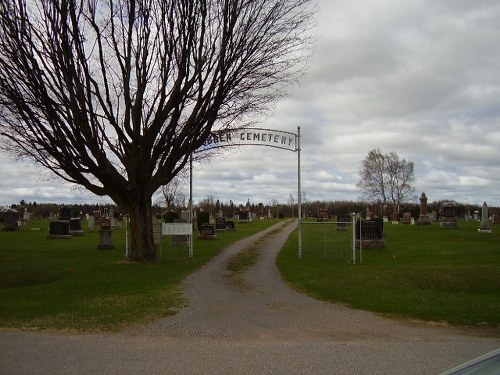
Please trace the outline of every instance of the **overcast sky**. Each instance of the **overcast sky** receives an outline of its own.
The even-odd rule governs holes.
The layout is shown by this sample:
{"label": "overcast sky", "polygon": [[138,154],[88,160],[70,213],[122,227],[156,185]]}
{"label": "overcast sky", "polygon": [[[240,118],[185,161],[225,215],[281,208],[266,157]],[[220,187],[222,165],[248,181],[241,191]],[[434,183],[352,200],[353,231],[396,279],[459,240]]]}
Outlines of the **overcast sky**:
{"label": "overcast sky", "polygon": [[[289,97],[279,103],[273,115],[259,127],[295,132],[301,126],[302,140],[302,187],[307,200],[356,200],[361,197],[356,188],[362,159],[375,147],[384,152],[395,151],[402,158],[414,162],[416,197],[425,192],[430,202],[445,199],[466,203],[500,206],[500,2],[494,0],[319,0],[318,26],[316,31],[319,36],[307,76],[302,79],[300,85],[291,88]],[[291,194],[297,199],[297,153],[264,147],[246,146],[226,153],[224,157],[203,165],[195,165],[193,182],[195,202],[210,195],[224,202],[243,204],[249,199],[252,203],[287,202]],[[39,177],[39,169],[1,158],[0,205],[29,201],[63,203],[93,203],[109,201],[63,183]]]}

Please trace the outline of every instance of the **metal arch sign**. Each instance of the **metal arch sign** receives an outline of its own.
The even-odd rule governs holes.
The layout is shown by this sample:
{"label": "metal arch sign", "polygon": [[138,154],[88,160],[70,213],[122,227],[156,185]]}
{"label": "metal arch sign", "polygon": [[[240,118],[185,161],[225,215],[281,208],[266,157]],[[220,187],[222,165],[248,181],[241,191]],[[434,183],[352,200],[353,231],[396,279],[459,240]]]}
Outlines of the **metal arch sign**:
{"label": "metal arch sign", "polygon": [[212,132],[205,142],[196,152],[197,153],[217,148],[233,146],[252,145],[272,147],[286,150],[296,152],[298,148],[297,134],[289,132],[259,128],[245,128],[247,129],[228,130],[224,131],[224,130]]}
{"label": "metal arch sign", "polygon": [[[198,153],[218,148],[234,146],[251,145],[264,146],[287,150],[297,153],[297,158],[298,214],[298,258],[302,259],[302,227],[301,190],[301,165],[300,160],[301,148],[300,141],[301,137],[300,132],[300,126],[297,126],[297,133],[260,128],[246,128],[234,130],[221,130],[212,132],[202,146],[194,152]],[[190,166],[190,212],[192,212],[192,159],[191,157]],[[193,249],[192,240],[192,236],[190,236],[190,257],[192,257]]]}

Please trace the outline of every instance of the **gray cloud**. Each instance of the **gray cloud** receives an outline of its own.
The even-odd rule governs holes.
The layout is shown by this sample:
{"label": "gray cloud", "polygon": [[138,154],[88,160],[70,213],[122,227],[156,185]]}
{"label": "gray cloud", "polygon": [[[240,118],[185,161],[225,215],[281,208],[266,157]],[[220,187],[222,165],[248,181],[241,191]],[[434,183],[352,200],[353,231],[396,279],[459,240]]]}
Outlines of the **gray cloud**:
{"label": "gray cloud", "polygon": [[[288,97],[278,103],[274,115],[258,126],[294,132],[299,125],[302,131],[302,183],[308,199],[359,199],[359,194],[355,188],[361,161],[372,148],[379,148],[385,152],[396,151],[400,156],[415,163],[417,192],[425,191],[430,200],[451,199],[466,202],[500,206],[500,108],[498,104],[500,97],[500,34],[497,27],[500,22],[500,3],[493,1],[444,0],[438,1],[407,0],[403,3],[395,0],[319,0],[318,39],[308,73],[298,86],[291,88]],[[196,201],[210,195],[223,201],[266,203],[274,199],[286,203],[290,194],[297,195],[297,155],[290,152],[259,147],[246,147],[224,153],[224,157],[196,166],[194,174],[194,195]],[[21,199],[50,201],[68,199],[95,201],[97,198],[62,184],[33,178],[37,170],[0,160],[3,176],[1,184],[0,204],[13,203]]]}

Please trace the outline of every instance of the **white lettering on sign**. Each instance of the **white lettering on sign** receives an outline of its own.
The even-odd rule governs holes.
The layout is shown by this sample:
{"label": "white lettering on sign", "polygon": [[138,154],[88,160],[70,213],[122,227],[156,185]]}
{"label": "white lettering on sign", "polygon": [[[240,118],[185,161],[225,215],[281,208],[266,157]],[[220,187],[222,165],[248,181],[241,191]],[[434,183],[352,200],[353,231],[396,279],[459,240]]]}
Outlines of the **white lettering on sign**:
{"label": "white lettering on sign", "polygon": [[199,152],[205,151],[214,148],[230,146],[251,145],[258,145],[274,147],[284,149],[291,151],[297,151],[297,135],[293,133],[267,129],[253,128],[251,129],[246,129],[222,131],[213,132],[201,148],[196,151]]}

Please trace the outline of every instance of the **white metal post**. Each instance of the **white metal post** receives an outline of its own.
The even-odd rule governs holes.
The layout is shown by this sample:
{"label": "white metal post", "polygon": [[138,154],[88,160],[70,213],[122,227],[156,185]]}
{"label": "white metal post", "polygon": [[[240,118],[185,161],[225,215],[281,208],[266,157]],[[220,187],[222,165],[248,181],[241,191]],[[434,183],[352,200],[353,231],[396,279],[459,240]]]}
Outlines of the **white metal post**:
{"label": "white metal post", "polygon": [[193,194],[192,196],[193,187],[192,183],[193,177],[193,167],[192,154],[191,152],[190,159],[190,186],[189,190],[190,194],[189,201],[189,222],[191,226],[191,234],[189,237],[189,258],[192,258],[194,249],[193,248]]}
{"label": "white metal post", "polygon": [[352,213],[351,215],[352,217],[352,229],[353,227],[352,234],[352,240],[353,260],[353,264],[355,264],[356,254],[356,213]]}
{"label": "white metal post", "polygon": [[299,125],[297,128],[297,144],[298,166],[298,234],[299,240],[298,248],[299,246],[298,255],[299,259],[302,259],[302,221],[301,198],[301,169],[300,154],[301,150],[300,141],[301,136],[300,131],[301,127]]}

